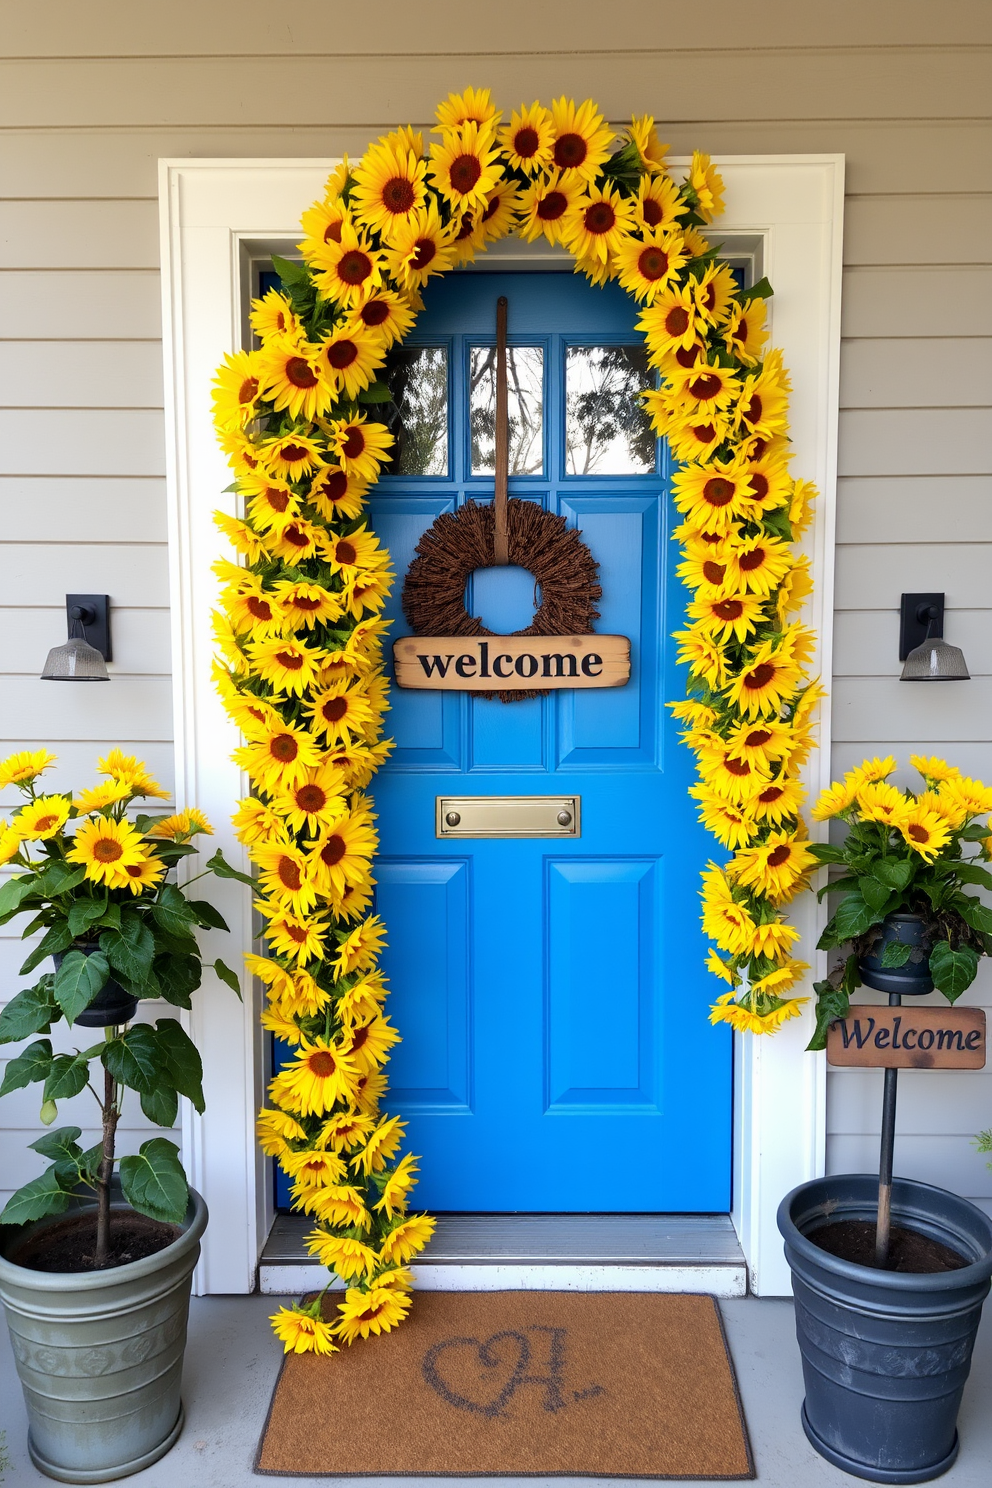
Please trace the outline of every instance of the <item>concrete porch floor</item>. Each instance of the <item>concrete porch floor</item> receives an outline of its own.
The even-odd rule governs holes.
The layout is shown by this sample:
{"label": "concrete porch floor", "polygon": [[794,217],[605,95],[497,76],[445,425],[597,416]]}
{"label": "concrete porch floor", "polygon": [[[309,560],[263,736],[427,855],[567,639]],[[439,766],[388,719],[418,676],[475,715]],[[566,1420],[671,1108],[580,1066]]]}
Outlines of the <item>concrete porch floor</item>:
{"label": "concrete porch floor", "polygon": [[[157,1464],[125,1481],[137,1488],[263,1488],[299,1488],[307,1482],[345,1488],[348,1482],[370,1483],[370,1479],[254,1477],[252,1461],[280,1363],[281,1349],[269,1330],[267,1317],[279,1304],[277,1298],[256,1296],[193,1299],[184,1377],[185,1429],[173,1450]],[[825,1488],[859,1482],[829,1465],[809,1448],[798,1419],[803,1390],[791,1301],[747,1298],[720,1302],[743,1399],[761,1488]],[[988,1488],[992,1458],[992,1412],[988,1404],[992,1377],[992,1309],[986,1310],[959,1424],[962,1446],[957,1464],[939,1481],[951,1488]],[[26,1450],[26,1418],[5,1327],[0,1342],[0,1426],[5,1429],[11,1464],[3,1488],[30,1488],[52,1482],[34,1469]],[[501,1478],[492,1481],[505,1488],[514,1481],[527,1488],[542,1480]],[[476,1488],[482,1480],[440,1479],[438,1483]],[[556,1488],[590,1480],[547,1479]],[[719,1488],[715,1480],[695,1480],[700,1488]],[[395,1488],[402,1479],[379,1479],[384,1488]]]}

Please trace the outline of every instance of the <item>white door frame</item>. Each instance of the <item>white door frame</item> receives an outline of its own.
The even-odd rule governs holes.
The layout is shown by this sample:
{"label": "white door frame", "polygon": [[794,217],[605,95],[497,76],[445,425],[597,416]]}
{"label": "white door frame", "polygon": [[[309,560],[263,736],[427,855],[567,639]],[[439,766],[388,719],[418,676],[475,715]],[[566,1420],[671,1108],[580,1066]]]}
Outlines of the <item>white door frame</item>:
{"label": "white door frame", "polygon": [[[210,384],[222,355],[243,345],[246,274],[253,257],[295,243],[301,213],[321,193],[334,160],[161,160],[159,164],[177,799],[205,810],[228,861],[246,871],[248,861],[229,824],[235,800],[248,793],[246,783],[229,757],[239,741],[211,685],[211,617],[217,586],[210,567],[225,547],[210,517],[216,507],[233,511],[229,468],[217,447],[211,422]],[[755,246],[776,294],[770,303],[773,344],[782,348],[793,383],[792,426],[796,474],[816,481],[822,496],[807,541],[816,589],[804,616],[820,637],[814,670],[829,680],[831,659],[844,157],[832,155],[726,156],[717,162],[726,182],[726,208],[711,236]],[[245,975],[243,1005],[214,982],[196,994],[188,1025],[203,1057],[207,1114],[184,1113],[183,1151],[192,1181],[212,1210],[196,1281],[200,1293],[243,1293],[254,1289],[259,1255],[273,1217],[266,1164],[254,1141],[254,1115],[265,1093],[265,1047],[258,1021],[257,992]],[[772,1037],[738,1039],[735,1051],[734,1219],[756,1294],[787,1295],[791,1286],[775,1221],[776,1205],[789,1188],[823,1173],[825,1146],[825,1057],[803,1052],[813,1023],[809,1009]],[[211,931],[210,950],[237,964],[251,934],[251,892],[235,882],[210,880],[207,892],[228,919],[233,936]],[[822,976],[824,956],[813,949],[825,916],[810,893],[792,907],[803,938],[798,951]],[[820,710],[822,746],[807,766],[807,784],[814,795],[829,779],[830,700]],[[498,257],[522,254],[509,244]]]}

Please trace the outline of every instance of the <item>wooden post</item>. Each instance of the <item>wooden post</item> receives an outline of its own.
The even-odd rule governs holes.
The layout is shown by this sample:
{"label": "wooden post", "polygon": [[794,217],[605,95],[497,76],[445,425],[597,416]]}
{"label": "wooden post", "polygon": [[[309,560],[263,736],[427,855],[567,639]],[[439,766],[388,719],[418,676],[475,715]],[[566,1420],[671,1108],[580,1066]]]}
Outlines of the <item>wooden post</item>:
{"label": "wooden post", "polygon": [[494,563],[499,566],[508,565],[507,502],[509,445],[507,376],[506,363],[507,319],[508,300],[504,295],[497,299],[495,476],[494,509],[495,524],[494,539]]}

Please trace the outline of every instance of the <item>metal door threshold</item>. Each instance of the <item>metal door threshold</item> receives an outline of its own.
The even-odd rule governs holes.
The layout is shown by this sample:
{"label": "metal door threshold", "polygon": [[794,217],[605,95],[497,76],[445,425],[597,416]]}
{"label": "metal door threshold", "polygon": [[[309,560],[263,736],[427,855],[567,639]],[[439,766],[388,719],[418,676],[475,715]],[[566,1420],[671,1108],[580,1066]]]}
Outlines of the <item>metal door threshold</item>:
{"label": "metal door threshold", "polygon": [[[730,1217],[725,1214],[616,1215],[591,1214],[441,1214],[432,1240],[411,1268],[421,1290],[569,1290],[705,1292],[724,1297],[744,1296],[747,1289],[746,1263]],[[324,1287],[328,1273],[308,1255],[303,1241],[313,1222],[301,1215],[278,1215],[263,1251],[259,1271],[260,1291],[280,1295]]]}

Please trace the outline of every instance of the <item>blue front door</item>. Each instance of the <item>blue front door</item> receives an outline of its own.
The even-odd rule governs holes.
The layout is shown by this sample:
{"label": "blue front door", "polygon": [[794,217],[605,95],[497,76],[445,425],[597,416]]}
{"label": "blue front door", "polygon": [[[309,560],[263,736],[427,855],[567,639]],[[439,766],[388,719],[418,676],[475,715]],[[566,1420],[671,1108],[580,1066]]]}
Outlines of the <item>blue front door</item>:
{"label": "blue front door", "polygon": [[[512,704],[458,693],[393,691],[387,728],[397,748],[372,785],[381,833],[377,904],[387,926],[391,1016],[404,1037],[389,1065],[389,1108],[408,1118],[410,1147],[422,1156],[418,1203],[439,1211],[720,1211],[730,1204],[731,1048],[727,1032],[711,1029],[696,890],[710,845],[687,794],[692,768],[663,703],[684,694],[669,634],[680,621],[685,596],[673,575],[667,453],[653,438],[633,395],[649,381],[631,300],[614,285],[598,290],[571,273],[461,273],[431,283],[414,334],[394,358],[391,376],[401,412],[396,468],[373,491],[372,521],[397,566],[391,637],[409,632],[399,603],[403,577],[422,533],[440,513],[492,496],[495,304],[501,293],[509,299],[510,493],[542,504],[579,529],[601,568],[600,631],[627,635],[632,641],[632,679],[622,690],[564,691]],[[581,796],[579,839],[437,840],[435,797],[549,795]],[[533,617],[534,581],[521,569],[481,571],[470,584],[468,604],[497,633],[524,627]]]}

